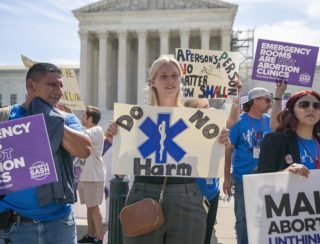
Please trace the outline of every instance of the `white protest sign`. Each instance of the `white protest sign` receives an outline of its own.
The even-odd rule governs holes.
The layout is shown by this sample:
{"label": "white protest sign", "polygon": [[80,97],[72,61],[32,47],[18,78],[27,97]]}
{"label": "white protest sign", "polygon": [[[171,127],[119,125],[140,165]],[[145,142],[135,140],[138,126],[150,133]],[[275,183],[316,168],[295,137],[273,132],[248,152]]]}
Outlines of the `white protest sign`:
{"label": "white protest sign", "polygon": [[244,190],[246,213],[248,236],[250,244],[258,244],[303,243],[319,243],[320,237],[320,192],[319,188],[320,170],[311,170],[308,178],[296,175],[286,172],[281,172],[264,174],[248,175],[244,176]]}
{"label": "white protest sign", "polygon": [[[68,107],[69,109],[74,110],[85,110],[85,106],[80,95],[80,90],[79,92],[78,84],[75,73],[74,69],[66,68],[60,68],[62,72],[63,86],[63,94],[60,100],[59,99],[59,103],[64,105]],[[38,63],[21,54],[21,56],[22,60],[26,68],[30,68],[33,64]]]}
{"label": "white protest sign", "polygon": [[185,98],[206,98],[225,99],[239,96],[238,95],[238,90],[235,82],[239,79],[238,74],[240,59],[240,54],[237,52],[232,52],[209,50],[190,49],[176,48],[176,58],[178,61],[182,70],[183,93]]}
{"label": "white protest sign", "polygon": [[217,139],[221,129],[225,126],[226,120],[226,112],[222,110],[201,109],[178,107],[173,108],[149,106],[139,106],[114,103],[114,120],[118,125],[118,134],[113,138],[112,155],[112,174],[124,175],[165,176],[198,177],[218,177],[223,175],[224,161],[224,145],[219,144]]}

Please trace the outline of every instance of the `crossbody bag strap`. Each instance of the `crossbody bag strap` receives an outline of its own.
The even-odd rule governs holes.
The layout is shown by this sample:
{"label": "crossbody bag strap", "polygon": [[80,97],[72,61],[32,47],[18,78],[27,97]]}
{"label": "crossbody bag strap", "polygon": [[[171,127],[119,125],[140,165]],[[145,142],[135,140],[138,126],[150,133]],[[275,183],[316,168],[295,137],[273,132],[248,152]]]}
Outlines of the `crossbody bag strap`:
{"label": "crossbody bag strap", "polygon": [[160,194],[159,202],[162,203],[163,202],[163,198],[166,187],[167,179],[167,177],[164,177],[164,180]]}

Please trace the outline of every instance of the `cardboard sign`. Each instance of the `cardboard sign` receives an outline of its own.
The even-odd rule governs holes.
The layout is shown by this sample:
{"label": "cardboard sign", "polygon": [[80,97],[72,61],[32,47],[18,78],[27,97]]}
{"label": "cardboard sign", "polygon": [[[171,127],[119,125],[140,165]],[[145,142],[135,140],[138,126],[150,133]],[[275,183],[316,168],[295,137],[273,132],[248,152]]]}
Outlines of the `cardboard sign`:
{"label": "cardboard sign", "polygon": [[53,158],[43,116],[42,114],[40,114],[3,122],[0,123],[0,195],[6,194],[20,190],[45,184],[57,181],[57,177]]}
{"label": "cardboard sign", "polygon": [[[59,103],[64,105],[70,109],[71,110],[84,110],[86,109],[83,101],[81,97],[79,89],[77,80],[74,69],[66,68],[60,68],[62,72],[63,86],[63,93],[61,98],[59,101]],[[33,64],[38,63],[21,54],[21,56],[22,60],[26,68],[30,68]]]}
{"label": "cardboard sign", "polygon": [[226,112],[222,110],[201,109],[178,107],[171,108],[165,107],[143,106],[120,104],[115,103],[114,110],[114,119],[118,126],[118,134],[113,138],[112,155],[112,173],[121,175],[156,176],[201,177],[218,177],[223,175],[224,161],[224,145],[219,144],[217,139],[221,129],[225,126],[226,120]]}
{"label": "cardboard sign", "polygon": [[320,170],[311,170],[308,178],[285,172],[251,175],[244,175],[244,191],[248,236],[250,244],[257,244],[304,243],[319,243],[320,237],[320,192],[319,188]]}
{"label": "cardboard sign", "polygon": [[232,52],[208,50],[188,49],[176,48],[176,58],[180,64],[182,71],[183,93],[185,98],[193,98],[224,99],[238,96],[238,90],[235,82],[239,79],[238,74],[240,59],[240,54],[236,52]]}
{"label": "cardboard sign", "polygon": [[286,81],[288,84],[307,87],[312,87],[316,65],[319,48],[317,47],[303,45],[269,40],[258,39],[254,63],[252,71],[252,79],[275,82],[282,80]]}

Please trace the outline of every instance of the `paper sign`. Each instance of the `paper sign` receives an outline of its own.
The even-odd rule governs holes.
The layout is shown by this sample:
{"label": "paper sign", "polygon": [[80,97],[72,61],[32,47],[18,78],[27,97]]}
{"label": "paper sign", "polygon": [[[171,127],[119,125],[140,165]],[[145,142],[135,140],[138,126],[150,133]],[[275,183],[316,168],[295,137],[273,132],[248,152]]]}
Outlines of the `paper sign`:
{"label": "paper sign", "polygon": [[201,109],[177,107],[173,108],[163,107],[127,105],[115,103],[114,110],[114,119],[118,126],[118,134],[113,138],[112,155],[112,173],[121,175],[164,176],[191,177],[218,177],[223,175],[224,159],[224,145],[219,144],[217,139],[221,129],[225,126],[226,120],[226,112],[223,110]]}
{"label": "paper sign", "polygon": [[2,122],[0,124],[0,195],[6,194],[20,190],[45,184],[58,181],[56,173],[50,145],[45,125],[43,115],[39,114],[18,119]]}
{"label": "paper sign", "polygon": [[260,39],[258,40],[252,74],[252,79],[275,82],[282,80],[286,81],[288,84],[307,87],[312,87],[316,65],[319,48],[317,47],[303,45],[283,42]]}
{"label": "paper sign", "polygon": [[188,49],[176,48],[176,57],[181,67],[182,71],[183,93],[185,98],[204,98],[225,99],[239,96],[238,95],[238,90],[235,82],[239,79],[238,73],[240,58],[240,54],[236,52],[232,52],[208,50]]}
{"label": "paper sign", "polygon": [[[63,93],[61,98],[59,101],[59,103],[64,105],[70,109],[71,110],[84,110],[86,109],[82,99],[80,95],[80,93],[77,80],[74,69],[66,68],[60,68],[62,72],[63,86]],[[26,68],[30,68],[33,64],[38,63],[22,55],[21,55],[23,63]]]}
{"label": "paper sign", "polygon": [[244,191],[246,214],[248,236],[250,244],[269,244],[292,243],[319,243],[320,237],[320,192],[319,188],[320,170],[311,170],[308,178],[296,175],[286,172],[282,172],[244,176]]}

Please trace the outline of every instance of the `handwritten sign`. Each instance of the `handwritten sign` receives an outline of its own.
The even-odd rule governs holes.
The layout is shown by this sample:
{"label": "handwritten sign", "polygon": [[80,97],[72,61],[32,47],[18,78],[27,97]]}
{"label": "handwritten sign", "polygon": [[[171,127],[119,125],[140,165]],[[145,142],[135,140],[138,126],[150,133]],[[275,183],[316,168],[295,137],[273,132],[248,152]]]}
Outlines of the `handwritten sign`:
{"label": "handwritten sign", "polygon": [[19,119],[2,122],[0,124],[0,195],[6,194],[27,188],[41,185],[57,181],[57,177],[56,173],[50,145],[45,125],[43,115],[39,114]]}
{"label": "handwritten sign", "polygon": [[238,74],[240,55],[236,52],[231,52],[207,50],[188,49],[176,48],[176,57],[181,67],[183,75],[182,80],[184,86],[183,91],[184,97],[189,98],[207,98],[224,99],[238,96],[238,91],[236,85],[236,81],[239,79]]}
{"label": "handwritten sign", "polygon": [[[85,110],[85,106],[81,97],[79,89],[77,80],[74,69],[66,68],[60,68],[62,72],[63,86],[63,93],[61,98],[59,102],[67,107],[71,110]],[[23,63],[26,68],[30,68],[33,64],[38,63],[22,55],[21,55]]]}
{"label": "handwritten sign", "polygon": [[252,74],[252,79],[275,82],[281,80],[287,81],[288,84],[307,87],[312,87],[316,65],[319,48],[311,46],[290,43],[275,41],[260,39],[258,40]]}
{"label": "handwritten sign", "polygon": [[282,172],[254,175],[248,175],[244,176],[244,191],[248,236],[250,244],[257,244],[302,243],[318,243],[320,239],[320,193],[319,186],[320,170],[311,170],[308,178],[299,176],[286,172]]}
{"label": "handwritten sign", "polygon": [[114,110],[114,118],[119,128],[118,133],[113,140],[112,153],[112,174],[122,174],[152,176],[205,177],[217,177],[223,175],[224,159],[224,145],[219,144],[217,138],[226,121],[226,114],[224,110],[201,109],[177,107],[173,108],[148,106],[140,106],[121,104],[115,103]]}

